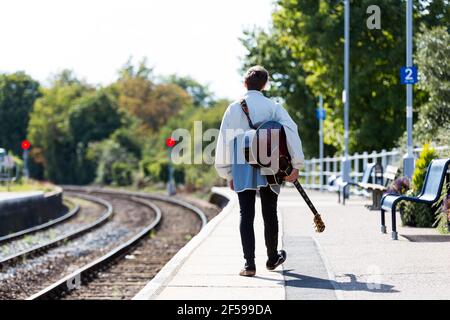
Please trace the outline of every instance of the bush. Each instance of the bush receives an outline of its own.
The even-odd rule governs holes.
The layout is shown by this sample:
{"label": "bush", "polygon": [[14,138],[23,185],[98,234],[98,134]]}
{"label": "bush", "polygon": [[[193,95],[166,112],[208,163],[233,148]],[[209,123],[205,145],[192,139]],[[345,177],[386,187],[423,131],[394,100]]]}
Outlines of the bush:
{"label": "bush", "polygon": [[[157,183],[167,183],[169,179],[169,165],[168,161],[164,159],[154,160],[150,158],[146,158],[141,161],[141,165],[143,174],[143,180],[140,181],[140,187],[154,185]],[[185,184],[185,169],[183,166],[179,166],[173,165],[173,177],[176,184]]]}
{"label": "bush", "polygon": [[113,140],[108,139],[98,143],[94,143],[89,146],[88,157],[92,161],[97,163],[96,183],[103,184],[108,184],[112,183],[118,185],[131,185],[133,181],[133,172],[138,172],[138,161],[132,153],[126,151],[120,144]]}
{"label": "bush", "polygon": [[128,163],[120,162],[116,162],[112,164],[111,172],[112,170],[112,181],[114,185],[121,186],[128,186],[132,184],[133,182],[133,172],[134,168],[130,165]]}
{"label": "bush", "polygon": [[430,29],[422,28],[416,39],[417,43],[416,63],[421,71],[421,80],[418,85],[418,89],[422,90],[427,93],[427,100],[423,105],[419,106],[418,119],[415,125],[415,131],[419,140],[426,139],[436,141],[436,132],[442,129],[446,129],[448,134],[450,119],[450,114],[448,111],[450,108],[450,58],[450,35],[447,28],[443,26]]}
{"label": "bush", "polygon": [[188,191],[203,190],[208,190],[219,182],[219,178],[213,166],[201,165],[191,165],[186,167],[185,171],[186,175],[186,187]]}
{"label": "bush", "polygon": [[[402,223],[404,225],[416,227],[432,227],[435,221],[435,217],[434,210],[429,205],[411,202],[402,202],[400,205]],[[416,197],[419,193],[423,186],[427,170],[428,167],[432,160],[438,157],[438,156],[434,149],[427,144],[426,143],[416,163],[416,167],[412,179],[412,189],[407,192],[406,195]]]}
{"label": "bush", "polygon": [[[417,35],[416,41],[417,45],[416,56],[416,62],[421,74],[421,80],[418,84],[416,93],[419,97],[416,108],[418,117],[414,124],[414,139],[415,143],[422,144],[432,141],[434,145],[441,146],[450,145],[450,89],[450,58],[450,35],[447,28],[443,26],[430,29],[425,28],[422,26],[420,31]],[[404,146],[406,145],[406,131],[398,142],[398,146],[405,152]],[[446,157],[450,156],[450,152],[441,152],[441,157]]]}
{"label": "bush", "polygon": [[444,186],[440,200],[438,203],[442,203],[442,205],[437,207],[439,208],[436,211],[437,220],[436,222],[438,231],[441,233],[446,234],[450,233],[449,226],[450,228],[449,222],[450,224],[450,194],[447,194],[447,190],[449,190],[450,186],[450,181],[447,181],[446,185],[444,185]]}
{"label": "bush", "polygon": [[419,158],[416,162],[416,167],[412,178],[413,186],[413,190],[418,192],[422,189],[427,170],[428,167],[432,160],[438,157],[438,156],[434,148],[430,147],[430,144],[425,144],[421,153],[420,154]]}
{"label": "bush", "polygon": [[164,168],[164,163],[160,161],[153,161],[149,160],[147,161],[143,161],[142,165],[144,174],[145,177],[149,178],[150,181],[155,182],[160,181],[161,179],[161,175]]}
{"label": "bush", "polygon": [[[435,222],[435,216],[433,210],[429,205],[425,204],[404,201],[400,205],[402,223],[406,226],[417,227],[421,227],[425,228],[428,227],[432,227]],[[411,190],[406,193],[407,196],[415,196],[418,194]]]}

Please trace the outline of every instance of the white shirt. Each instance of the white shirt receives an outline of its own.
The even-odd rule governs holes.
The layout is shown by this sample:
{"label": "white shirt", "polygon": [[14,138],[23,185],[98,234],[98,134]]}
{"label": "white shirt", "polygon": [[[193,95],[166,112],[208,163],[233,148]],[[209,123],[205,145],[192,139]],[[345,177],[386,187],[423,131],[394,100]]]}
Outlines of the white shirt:
{"label": "white shirt", "polygon": [[[301,140],[298,134],[298,129],[296,124],[285,109],[281,105],[266,97],[259,91],[249,90],[244,97],[247,103],[251,120],[254,124],[267,121],[276,121],[283,125],[285,130],[288,145],[288,149],[292,159],[292,164],[294,168],[299,169],[303,163],[304,159]],[[236,101],[229,105],[223,116],[216,148],[215,167],[220,177],[231,180],[233,179],[231,172],[231,146],[230,144],[236,136],[230,135],[229,129],[238,129],[249,130],[250,128],[246,117],[241,108],[239,101]]]}

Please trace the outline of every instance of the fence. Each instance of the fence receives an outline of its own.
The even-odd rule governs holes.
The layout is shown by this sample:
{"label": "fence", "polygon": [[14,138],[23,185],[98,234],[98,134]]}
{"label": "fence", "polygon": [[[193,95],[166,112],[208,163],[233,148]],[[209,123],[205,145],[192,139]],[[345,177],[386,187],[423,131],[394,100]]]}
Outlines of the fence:
{"label": "fence", "polygon": [[[326,187],[328,179],[333,176],[341,176],[341,167],[342,157],[324,157],[322,168],[321,167],[321,159],[313,158],[309,160],[305,160],[304,171],[300,172],[300,178],[304,187],[312,189],[319,189],[321,190]],[[351,162],[351,172],[350,176],[352,180],[358,180],[363,174],[365,168],[369,162],[379,162],[384,168],[388,165],[394,165],[401,166],[403,155],[400,150],[396,149],[389,151],[383,150],[380,152],[373,151],[372,153],[365,152],[360,154],[356,153],[350,156],[349,159]],[[450,146],[434,147],[440,156],[447,156],[450,151]],[[417,148],[413,150],[416,158],[422,149],[422,148]]]}
{"label": "fence", "polygon": [[15,181],[17,178],[19,173],[18,168],[14,162],[14,159],[10,156],[5,154],[4,149],[0,149],[0,183],[2,182],[6,182],[9,189],[9,183]]}

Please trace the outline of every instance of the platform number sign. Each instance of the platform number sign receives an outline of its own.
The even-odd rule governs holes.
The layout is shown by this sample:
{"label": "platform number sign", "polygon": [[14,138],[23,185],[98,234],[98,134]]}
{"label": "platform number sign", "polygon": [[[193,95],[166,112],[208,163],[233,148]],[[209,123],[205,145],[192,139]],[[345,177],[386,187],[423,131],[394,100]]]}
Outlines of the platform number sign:
{"label": "platform number sign", "polygon": [[400,74],[401,78],[401,84],[407,85],[408,84],[416,84],[418,81],[418,71],[417,67],[402,67],[401,70]]}
{"label": "platform number sign", "polygon": [[321,110],[321,108],[317,108],[316,111],[316,116],[317,120],[325,120],[326,118],[326,109],[322,108]]}

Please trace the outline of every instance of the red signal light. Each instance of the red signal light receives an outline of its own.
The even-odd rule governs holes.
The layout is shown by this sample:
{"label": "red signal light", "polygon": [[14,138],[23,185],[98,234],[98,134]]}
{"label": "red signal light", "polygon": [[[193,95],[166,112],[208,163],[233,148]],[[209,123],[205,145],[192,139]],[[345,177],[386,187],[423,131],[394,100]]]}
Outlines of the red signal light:
{"label": "red signal light", "polygon": [[171,137],[167,139],[166,140],[166,145],[169,147],[173,147],[175,145],[176,141]]}
{"label": "red signal light", "polygon": [[31,143],[27,140],[23,140],[21,143],[21,147],[23,150],[27,150],[31,147]]}

